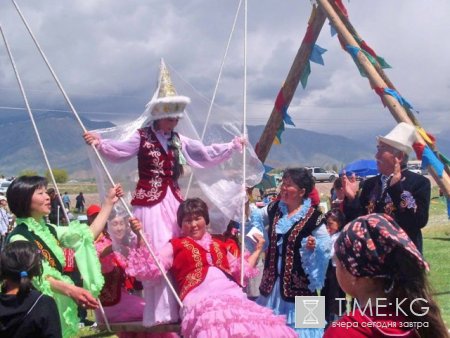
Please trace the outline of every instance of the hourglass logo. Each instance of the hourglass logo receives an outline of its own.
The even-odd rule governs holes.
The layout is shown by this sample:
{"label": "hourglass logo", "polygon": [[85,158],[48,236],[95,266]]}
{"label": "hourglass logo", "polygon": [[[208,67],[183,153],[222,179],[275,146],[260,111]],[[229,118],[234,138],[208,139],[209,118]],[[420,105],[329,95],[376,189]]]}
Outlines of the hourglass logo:
{"label": "hourglass logo", "polygon": [[295,296],[295,328],[325,328],[325,296]]}

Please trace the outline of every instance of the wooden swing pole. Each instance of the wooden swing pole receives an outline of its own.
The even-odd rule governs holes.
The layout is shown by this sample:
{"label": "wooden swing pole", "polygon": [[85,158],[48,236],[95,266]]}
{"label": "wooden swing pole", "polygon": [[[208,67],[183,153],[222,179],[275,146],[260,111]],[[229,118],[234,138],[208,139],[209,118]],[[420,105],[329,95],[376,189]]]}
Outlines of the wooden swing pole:
{"label": "wooden swing pole", "polygon": [[[328,0],[316,0],[320,7],[333,25],[340,36],[347,45],[360,48],[355,39],[346,27]],[[389,86],[386,83],[365,55],[365,54],[360,51],[356,57],[358,62],[366,73],[372,88],[385,88]],[[398,123],[405,122],[414,125],[403,106],[392,96],[387,94],[383,94],[382,100]],[[441,178],[439,177],[435,169],[430,164],[427,169],[433,177],[438,185],[448,198],[450,195],[450,178],[444,170]],[[427,144],[426,143],[419,133],[416,133],[418,141],[423,144]]]}
{"label": "wooden swing pole", "polygon": [[[291,102],[296,90],[302,74],[309,61],[310,54],[324,24],[326,16],[323,11],[315,6],[313,7],[308,25],[312,32],[310,39],[304,39],[299,49],[292,65],[284,83],[280,90],[280,94],[283,95],[285,106],[288,107]],[[256,147],[255,151],[260,161],[264,163],[269,153],[271,147],[275,139],[277,131],[283,119],[283,113],[275,104],[268,121]]]}
{"label": "wooden swing pole", "polygon": [[[333,0],[330,4],[331,4],[336,13],[339,17],[347,29],[357,40],[358,46],[362,47],[360,41],[363,41],[362,37],[358,33],[354,27],[351,23],[349,19],[341,10],[336,4]],[[385,82],[389,88],[393,89],[400,93],[396,88],[393,83],[389,78],[377,60],[375,59],[376,63],[374,66],[376,70],[381,77]],[[406,112],[408,116],[411,120],[414,125],[420,128],[424,129],[421,125],[419,121],[411,110],[405,107],[404,107]],[[434,143],[429,139],[424,139],[427,145],[434,151],[438,151],[436,144]],[[444,167],[447,173],[450,175],[450,167],[444,164]]]}

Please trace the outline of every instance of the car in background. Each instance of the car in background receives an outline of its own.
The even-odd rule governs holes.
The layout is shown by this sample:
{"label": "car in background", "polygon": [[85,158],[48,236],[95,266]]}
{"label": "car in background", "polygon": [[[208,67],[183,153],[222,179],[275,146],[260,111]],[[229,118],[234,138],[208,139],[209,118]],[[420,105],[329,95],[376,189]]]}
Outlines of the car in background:
{"label": "car in background", "polygon": [[422,175],[423,173],[422,168],[421,170],[421,165],[415,164],[409,164],[408,162],[407,168],[408,170],[417,174],[418,174]]}
{"label": "car in background", "polygon": [[307,170],[311,173],[313,177],[316,182],[334,182],[339,176],[336,172],[331,170],[327,170],[321,167],[306,167]]}
{"label": "car in background", "polygon": [[0,182],[0,195],[6,195],[6,192],[8,188],[11,183],[11,181],[5,181],[7,180]]}

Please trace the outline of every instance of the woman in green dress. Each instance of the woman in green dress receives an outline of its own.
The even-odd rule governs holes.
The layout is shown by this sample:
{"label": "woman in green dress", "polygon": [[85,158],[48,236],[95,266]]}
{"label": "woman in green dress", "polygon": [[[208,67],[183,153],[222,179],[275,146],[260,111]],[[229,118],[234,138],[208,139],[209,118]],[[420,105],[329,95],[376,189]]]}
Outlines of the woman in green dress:
{"label": "woman in green dress", "polygon": [[[46,223],[45,218],[50,212],[51,207],[50,198],[47,192],[47,179],[39,176],[21,176],[12,182],[7,191],[7,197],[10,209],[17,217],[17,225],[7,238],[8,242],[23,240],[34,242],[43,255],[43,273],[41,278],[32,278],[33,285],[41,292],[54,298],[57,304],[63,333],[63,337],[71,337],[77,334],[79,321],[77,314],[77,305],[90,309],[95,309],[99,306],[96,298],[102,289],[104,281],[93,242],[96,237],[102,232],[108,217],[114,205],[123,193],[120,185],[110,189],[107,194],[102,209],[90,227],[77,221],[73,221],[67,226],[57,226]],[[65,265],[64,248],[74,249],[77,266],[83,278],[83,288],[75,286],[73,282],[69,277],[62,274],[62,270]]]}

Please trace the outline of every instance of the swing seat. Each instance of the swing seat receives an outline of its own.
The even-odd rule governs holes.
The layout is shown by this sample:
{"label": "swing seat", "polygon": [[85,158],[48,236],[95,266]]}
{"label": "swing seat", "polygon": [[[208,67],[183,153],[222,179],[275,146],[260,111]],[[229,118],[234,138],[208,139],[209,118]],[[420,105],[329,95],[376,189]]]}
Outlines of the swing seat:
{"label": "swing seat", "polygon": [[[142,325],[142,322],[129,322],[113,323],[109,323],[112,332],[135,332],[158,333],[163,333],[174,332],[180,334],[181,330],[181,324],[177,323],[163,324],[150,327],[146,327]],[[98,329],[102,331],[108,330],[106,326],[103,322],[98,324]]]}

